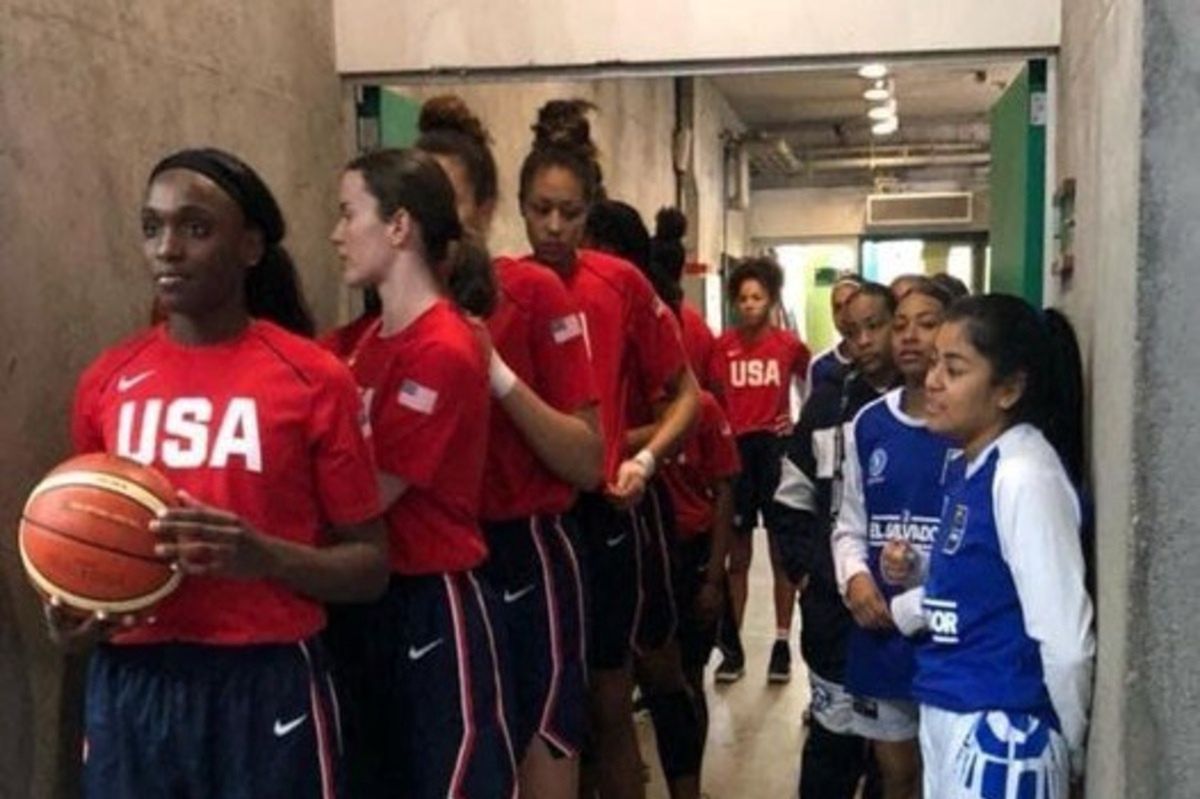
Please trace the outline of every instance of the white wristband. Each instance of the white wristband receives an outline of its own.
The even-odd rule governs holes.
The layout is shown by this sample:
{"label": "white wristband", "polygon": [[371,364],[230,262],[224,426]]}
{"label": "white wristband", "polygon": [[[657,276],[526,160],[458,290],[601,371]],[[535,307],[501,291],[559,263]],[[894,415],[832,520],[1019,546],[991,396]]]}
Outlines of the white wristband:
{"label": "white wristband", "polygon": [[654,475],[656,467],[656,460],[654,454],[647,448],[642,448],[631,460],[643,469],[645,479],[648,480]]}
{"label": "white wristband", "polygon": [[506,364],[497,351],[493,347],[489,365],[489,378],[492,395],[498,399],[503,399],[513,390],[519,378],[512,369]]}

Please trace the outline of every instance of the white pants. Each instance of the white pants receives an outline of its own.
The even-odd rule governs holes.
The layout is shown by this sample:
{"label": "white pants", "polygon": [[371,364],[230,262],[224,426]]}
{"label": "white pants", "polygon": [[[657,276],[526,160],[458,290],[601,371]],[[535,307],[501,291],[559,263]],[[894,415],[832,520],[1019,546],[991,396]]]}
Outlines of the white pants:
{"label": "white pants", "polygon": [[1068,799],[1070,769],[1068,749],[1062,736],[1043,719],[1029,714],[1000,711],[975,712],[962,714],[922,705],[920,709],[920,741],[923,763],[924,799]]}

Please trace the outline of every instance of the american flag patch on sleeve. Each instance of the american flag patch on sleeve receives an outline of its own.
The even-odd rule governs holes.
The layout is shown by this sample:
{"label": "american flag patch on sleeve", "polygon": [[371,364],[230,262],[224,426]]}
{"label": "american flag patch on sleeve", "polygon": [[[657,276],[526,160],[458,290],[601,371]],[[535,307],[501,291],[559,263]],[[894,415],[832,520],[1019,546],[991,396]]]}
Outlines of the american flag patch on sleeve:
{"label": "american flag patch on sleeve", "polygon": [[571,314],[553,320],[550,325],[552,336],[556,344],[563,344],[572,339],[582,335],[582,326],[579,318],[577,314]]}
{"label": "american flag patch on sleeve", "polygon": [[410,379],[406,379],[402,384],[398,394],[398,400],[400,405],[420,413],[428,415],[433,414],[438,398],[438,392]]}

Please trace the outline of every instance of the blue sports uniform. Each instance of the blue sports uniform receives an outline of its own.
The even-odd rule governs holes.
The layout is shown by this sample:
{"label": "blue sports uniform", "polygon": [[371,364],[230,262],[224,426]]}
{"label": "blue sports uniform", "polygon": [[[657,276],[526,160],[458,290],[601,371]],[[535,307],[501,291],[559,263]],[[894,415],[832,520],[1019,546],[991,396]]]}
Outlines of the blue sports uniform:
{"label": "blue sports uniform", "polygon": [[[839,591],[845,597],[850,581],[859,574],[868,573],[887,602],[904,589],[888,584],[882,577],[880,560],[885,543],[894,539],[904,540],[927,555],[936,535],[944,499],[944,480],[955,451],[948,440],[930,433],[922,420],[908,416],[902,409],[903,389],[898,389],[865,407],[847,428],[843,497],[833,535],[833,550]],[[912,680],[915,670],[914,643],[898,632],[873,630],[854,625],[848,635],[845,685],[855,697],[912,702]],[[871,719],[878,715],[877,703],[863,700],[860,711],[867,715],[862,733],[868,737],[901,740],[916,737],[915,712],[907,730],[872,731]]]}
{"label": "blue sports uniform", "polygon": [[918,648],[914,693],[922,705],[921,744],[926,764],[925,796],[931,799],[1055,799],[1066,796],[1070,773],[1081,774],[1094,654],[1093,607],[1085,588],[1080,539],[1081,512],[1076,493],[1054,450],[1037,429],[1021,423],[1007,431],[968,464],[959,459],[952,468],[941,527],[930,556],[922,603],[929,633]]}

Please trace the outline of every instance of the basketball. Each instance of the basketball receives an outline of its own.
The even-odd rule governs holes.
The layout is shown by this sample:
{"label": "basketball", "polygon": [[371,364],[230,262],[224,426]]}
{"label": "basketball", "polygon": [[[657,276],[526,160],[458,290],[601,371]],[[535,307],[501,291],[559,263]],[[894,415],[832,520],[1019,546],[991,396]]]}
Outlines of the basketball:
{"label": "basketball", "polygon": [[177,503],[172,485],[159,472],[127,459],[100,453],[73,457],[52,470],[32,491],[23,509],[19,530],[19,549],[26,575],[44,600],[54,596],[69,610],[87,613],[104,612],[111,615],[143,613],[174,591],[182,577],[154,554],[155,537],[148,525],[160,512]]}

